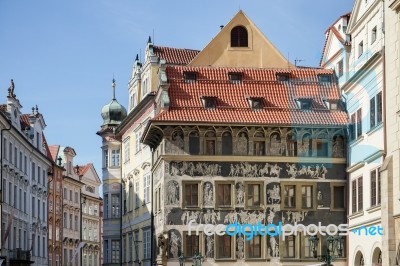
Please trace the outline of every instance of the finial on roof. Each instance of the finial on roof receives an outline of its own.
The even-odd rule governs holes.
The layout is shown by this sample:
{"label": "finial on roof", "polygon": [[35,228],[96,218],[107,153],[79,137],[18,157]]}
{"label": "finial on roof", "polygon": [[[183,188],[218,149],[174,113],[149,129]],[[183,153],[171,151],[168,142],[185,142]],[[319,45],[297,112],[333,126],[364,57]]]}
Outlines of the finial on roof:
{"label": "finial on roof", "polygon": [[39,112],[38,105],[36,105],[35,108],[35,113],[37,114]]}
{"label": "finial on roof", "polygon": [[224,26],[225,25],[220,25],[220,29],[222,30]]}
{"label": "finial on roof", "polygon": [[135,61],[139,61],[139,57],[137,53],[135,60]]}
{"label": "finial on roof", "polygon": [[60,155],[57,159],[58,161],[58,165],[61,166],[61,163],[62,159]]}
{"label": "finial on roof", "polygon": [[34,116],[35,112],[35,107],[32,107],[32,113]]}
{"label": "finial on roof", "polygon": [[11,83],[8,89],[8,97],[12,97],[15,98],[16,96],[14,93],[15,85],[13,81],[13,79],[11,79]]}
{"label": "finial on roof", "polygon": [[113,95],[113,100],[115,100],[115,94],[116,82],[114,77],[112,81]]}
{"label": "finial on roof", "polygon": [[148,42],[146,43],[152,43],[151,36],[148,37]]}

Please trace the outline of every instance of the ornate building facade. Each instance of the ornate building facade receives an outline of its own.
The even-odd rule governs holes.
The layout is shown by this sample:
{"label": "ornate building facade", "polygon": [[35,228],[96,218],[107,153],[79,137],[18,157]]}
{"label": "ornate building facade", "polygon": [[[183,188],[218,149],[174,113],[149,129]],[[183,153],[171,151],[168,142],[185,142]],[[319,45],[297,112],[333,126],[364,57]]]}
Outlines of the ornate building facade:
{"label": "ornate building facade", "polygon": [[37,107],[32,109],[32,114],[21,114],[21,105],[15,94],[15,86],[12,80],[8,92],[7,103],[0,106],[1,144],[1,211],[1,257],[6,260],[7,265],[47,265],[48,256],[47,241],[47,213],[48,173],[51,169],[51,162],[47,145],[44,135],[45,124],[44,119]]}
{"label": "ornate building facade", "polygon": [[116,137],[115,130],[127,114],[126,110],[123,106],[119,104],[115,97],[115,90],[116,84],[114,79],[112,84],[113,90],[113,97],[109,104],[105,105],[102,109],[102,113],[103,123],[100,130],[96,133],[102,138],[102,156],[103,166],[102,171],[103,193],[103,265],[121,265],[122,254],[121,219],[122,182],[121,173],[121,143]]}
{"label": "ornate building facade", "polygon": [[[339,81],[340,88],[346,100],[346,109],[350,116],[348,155],[348,187],[349,203],[348,210],[350,230],[361,231],[368,227],[382,228],[381,220],[382,216],[381,169],[385,154],[384,117],[384,103],[383,98],[384,78],[383,73],[384,65],[384,7],[382,1],[356,1],[349,20],[348,14],[339,18],[328,30],[331,34],[327,34],[326,44],[324,48],[324,60],[321,65],[326,68],[334,68]],[[367,234],[350,234],[348,238],[348,260],[351,265],[382,265],[382,235],[378,234],[373,235]]]}
{"label": "ornate building facade", "polygon": [[[263,265],[268,262],[278,265],[302,265],[315,262],[313,251],[307,236],[300,233],[286,237],[257,235],[248,240],[242,235],[209,235],[204,226],[221,224],[224,229],[229,223],[252,224],[323,224],[346,224],[345,190],[346,182],[346,135],[347,115],[343,107],[333,70],[298,68],[290,64],[241,10],[187,66],[170,66],[161,61],[156,96],[156,113],[146,126],[141,140],[152,149],[153,203],[154,225],[159,247],[157,262],[163,265],[178,265],[183,258],[187,261],[199,252],[204,256],[204,265],[240,263]],[[334,254],[338,259],[337,265],[345,265],[343,245]],[[316,248],[318,255],[326,251],[326,237],[320,236],[321,240]]]}
{"label": "ornate building facade", "polygon": [[85,244],[82,249],[82,265],[87,266],[101,266],[101,259],[102,241],[101,236],[102,218],[100,215],[102,207],[102,199],[99,195],[99,189],[101,182],[93,165],[90,163],[83,166],[79,166],[79,171],[78,171],[81,182],[84,183],[81,190],[82,212],[82,240]]}

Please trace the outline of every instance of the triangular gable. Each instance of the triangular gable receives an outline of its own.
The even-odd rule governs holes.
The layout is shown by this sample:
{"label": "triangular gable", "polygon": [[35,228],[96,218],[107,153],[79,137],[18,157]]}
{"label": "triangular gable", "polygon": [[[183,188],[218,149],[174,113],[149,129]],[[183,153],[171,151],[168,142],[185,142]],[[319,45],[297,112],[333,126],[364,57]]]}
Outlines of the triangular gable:
{"label": "triangular gable", "polygon": [[353,33],[353,31],[357,26],[359,21],[363,18],[366,13],[370,13],[368,12],[374,8],[372,7],[377,5],[382,1],[374,0],[366,2],[363,0],[356,0],[353,7],[352,12],[348,26],[347,33]]}
{"label": "triangular gable", "polygon": [[325,67],[325,64],[328,62],[333,58],[343,49],[344,45],[344,40],[337,34],[335,34],[334,29],[330,29],[328,33],[328,37],[327,37],[322,56],[320,64],[321,67]]}
{"label": "triangular gable", "polygon": [[[283,68],[294,67],[274,46],[257,27],[244,13],[243,11],[239,11],[226,26],[224,26],[218,34],[212,40],[189,64],[191,66],[211,66],[234,67],[245,67],[268,68]],[[231,30],[237,26],[242,26],[246,28],[248,35],[248,47],[231,47]]]}
{"label": "triangular gable", "polygon": [[80,166],[80,175],[82,175],[82,180],[84,180],[90,182],[91,184],[95,184],[100,185],[101,183],[101,181],[92,163],[88,163],[88,164],[84,166]]}

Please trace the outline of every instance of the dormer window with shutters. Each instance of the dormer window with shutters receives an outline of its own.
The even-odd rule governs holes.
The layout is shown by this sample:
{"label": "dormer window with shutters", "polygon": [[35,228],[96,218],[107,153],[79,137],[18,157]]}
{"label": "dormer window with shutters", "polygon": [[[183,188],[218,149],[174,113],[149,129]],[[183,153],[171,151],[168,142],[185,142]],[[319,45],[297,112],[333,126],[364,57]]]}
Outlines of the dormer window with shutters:
{"label": "dormer window with shutters", "polygon": [[184,79],[185,83],[192,83],[196,82],[197,78],[197,73],[195,72],[184,72],[183,75],[184,75]]}
{"label": "dormer window with shutters", "polygon": [[248,33],[245,27],[241,26],[235,26],[231,31],[231,47],[248,47]]}
{"label": "dormer window with shutters", "polygon": [[216,101],[217,97],[213,96],[202,96],[201,98],[203,105],[205,109],[215,109],[216,107]]}
{"label": "dormer window with shutters", "polygon": [[289,74],[285,73],[277,73],[276,75],[277,81],[284,82],[285,82],[289,81],[290,78]]}
{"label": "dormer window with shutters", "polygon": [[312,104],[312,99],[306,99],[302,98],[304,99],[296,99],[296,103],[299,109],[304,110],[311,110]]}
{"label": "dormer window with shutters", "polygon": [[332,81],[332,75],[328,74],[320,74],[322,75],[318,75],[318,81],[321,83],[331,83]]}
{"label": "dormer window with shutters", "polygon": [[258,97],[248,97],[247,100],[251,109],[255,111],[262,110],[263,108],[263,102],[262,98]]}
{"label": "dormer window with shutters", "polygon": [[238,72],[229,72],[228,75],[230,82],[236,84],[240,83],[242,80],[242,73]]}
{"label": "dormer window with shutters", "polygon": [[332,100],[324,98],[322,100],[324,103],[327,109],[332,110],[338,110],[338,101],[336,100]]}

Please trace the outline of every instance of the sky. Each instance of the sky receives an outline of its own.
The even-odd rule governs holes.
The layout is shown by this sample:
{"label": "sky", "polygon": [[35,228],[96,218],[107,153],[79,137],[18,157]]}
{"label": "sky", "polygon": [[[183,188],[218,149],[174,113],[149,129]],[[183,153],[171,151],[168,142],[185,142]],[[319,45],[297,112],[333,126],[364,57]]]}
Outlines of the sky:
{"label": "sky", "polygon": [[286,0],[282,1],[260,0],[171,0],[167,1],[109,0],[70,0],[66,1],[44,0],[0,0],[0,103],[5,103],[10,79],[14,79],[16,95],[23,107],[22,113],[30,113],[33,106],[37,105],[47,125],[45,132],[48,143],[73,147],[77,153],[75,164],[85,164],[92,161],[101,179],[101,138],[96,134],[102,123],[101,108],[112,100],[112,80],[114,75],[117,85],[116,92],[117,100],[127,108],[128,98],[128,82],[131,76],[132,66],[137,53],[142,59],[148,37],[151,36],[155,45],[202,50],[220,30],[220,25],[226,25],[241,8],[283,55],[293,63],[295,59],[302,60],[299,65],[318,66],[325,39],[324,31],[340,16],[351,11],[354,2],[349,0]]}

